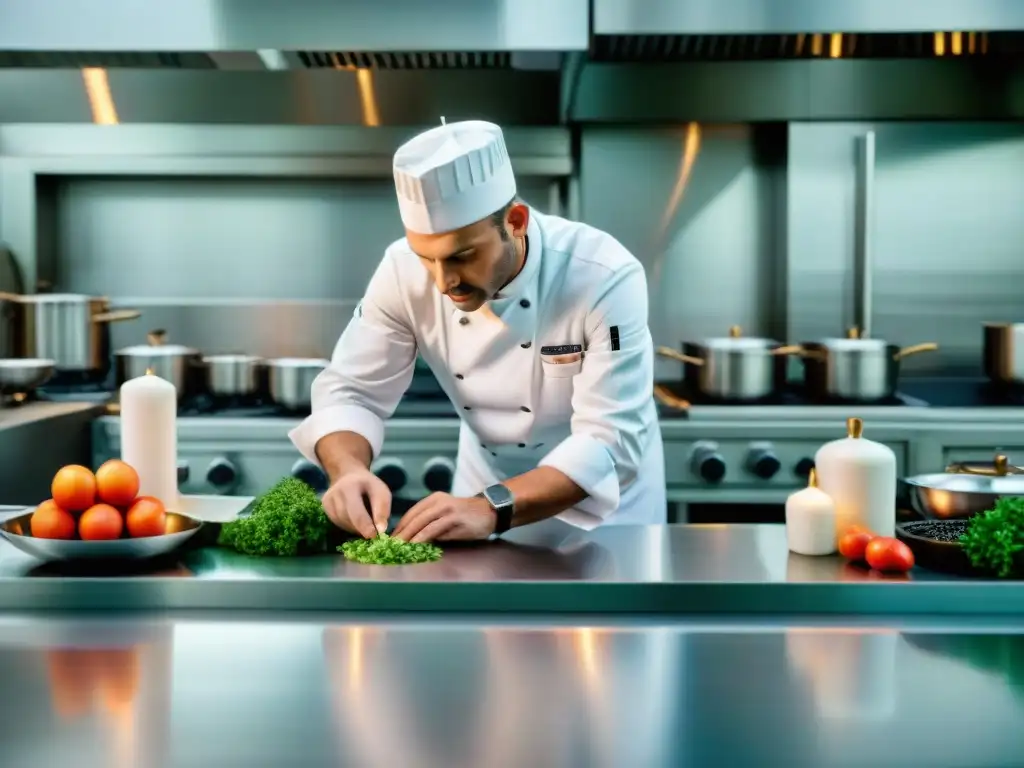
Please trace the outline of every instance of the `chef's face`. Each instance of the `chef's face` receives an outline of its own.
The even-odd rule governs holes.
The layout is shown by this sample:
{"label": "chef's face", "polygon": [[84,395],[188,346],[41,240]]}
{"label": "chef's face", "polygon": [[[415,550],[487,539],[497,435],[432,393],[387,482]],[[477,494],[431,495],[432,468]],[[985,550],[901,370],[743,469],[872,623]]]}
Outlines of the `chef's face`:
{"label": "chef's face", "polygon": [[478,309],[512,280],[522,267],[525,254],[525,238],[530,212],[526,205],[514,202],[492,216],[460,229],[444,233],[427,235],[406,231],[408,242],[432,276],[439,291],[446,294],[463,312],[472,312]]}

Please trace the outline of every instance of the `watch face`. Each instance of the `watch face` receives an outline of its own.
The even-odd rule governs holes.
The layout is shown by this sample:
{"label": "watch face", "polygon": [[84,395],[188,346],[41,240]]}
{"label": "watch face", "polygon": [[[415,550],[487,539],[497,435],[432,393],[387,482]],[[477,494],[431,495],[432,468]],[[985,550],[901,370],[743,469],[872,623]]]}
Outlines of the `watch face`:
{"label": "watch face", "polygon": [[488,501],[495,507],[500,507],[508,505],[513,502],[513,497],[511,491],[505,486],[498,483],[487,488],[484,493]]}

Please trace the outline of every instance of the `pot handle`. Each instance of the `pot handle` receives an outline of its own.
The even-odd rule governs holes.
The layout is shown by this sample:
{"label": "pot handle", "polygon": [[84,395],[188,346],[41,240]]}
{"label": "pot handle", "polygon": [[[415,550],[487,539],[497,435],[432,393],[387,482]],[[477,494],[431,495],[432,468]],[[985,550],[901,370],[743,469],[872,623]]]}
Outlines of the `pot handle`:
{"label": "pot handle", "polygon": [[893,359],[898,361],[908,356],[924,352],[935,351],[939,349],[938,343],[923,343],[903,348],[899,350],[894,354]]}
{"label": "pot handle", "polygon": [[1024,474],[1024,468],[1009,465],[1007,456],[1001,454],[996,456],[994,461],[990,464],[983,462],[956,462],[946,467],[946,472],[953,474],[962,474],[1000,477],[1012,474]]}
{"label": "pot handle", "polygon": [[792,355],[796,354],[803,355],[807,352],[801,345],[787,345],[785,346],[781,346],[771,350],[770,355]]}
{"label": "pot handle", "polygon": [[655,349],[656,354],[660,356],[672,359],[681,362],[700,366],[704,366],[704,360],[700,358],[683,354],[669,347],[660,346]]}
{"label": "pot handle", "polygon": [[685,411],[689,409],[690,403],[686,400],[676,396],[663,385],[659,384],[655,384],[653,390],[655,398],[664,406],[677,410]]}
{"label": "pot handle", "polygon": [[141,311],[132,309],[119,309],[96,314],[92,318],[93,323],[107,323],[133,320],[141,317]]}

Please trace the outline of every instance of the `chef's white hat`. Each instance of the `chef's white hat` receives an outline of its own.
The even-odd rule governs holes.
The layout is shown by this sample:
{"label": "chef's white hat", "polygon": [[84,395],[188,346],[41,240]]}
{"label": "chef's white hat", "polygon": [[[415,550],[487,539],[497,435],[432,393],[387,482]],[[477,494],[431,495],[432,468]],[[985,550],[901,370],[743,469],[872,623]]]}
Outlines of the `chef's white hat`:
{"label": "chef's white hat", "polygon": [[482,121],[466,121],[442,125],[420,134],[401,146],[395,153],[393,167],[400,214],[406,230],[423,234],[433,234],[454,230],[484,219],[510,202],[516,196],[516,183],[501,130],[497,125]]}

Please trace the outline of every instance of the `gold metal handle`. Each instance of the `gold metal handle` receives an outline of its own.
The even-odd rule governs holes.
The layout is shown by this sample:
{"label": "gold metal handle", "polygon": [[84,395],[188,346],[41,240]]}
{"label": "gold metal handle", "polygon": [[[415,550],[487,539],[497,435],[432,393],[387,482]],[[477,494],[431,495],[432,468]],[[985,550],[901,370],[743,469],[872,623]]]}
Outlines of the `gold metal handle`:
{"label": "gold metal handle", "polygon": [[699,366],[703,366],[705,361],[703,359],[681,353],[669,347],[658,346],[655,351],[660,356],[672,359],[681,362]]}
{"label": "gold metal handle", "polygon": [[141,313],[139,310],[125,309],[113,310],[96,314],[92,316],[93,323],[108,323],[132,320],[141,317]]}
{"label": "gold metal handle", "polygon": [[1001,454],[996,456],[991,465],[985,463],[957,462],[946,467],[946,472],[954,474],[964,474],[997,477],[1024,474],[1024,468],[1009,465],[1007,456]]}
{"label": "gold metal handle", "polygon": [[729,338],[740,338],[742,334],[742,330],[740,326],[736,325],[732,325],[729,330]]}
{"label": "gold metal handle", "polygon": [[161,346],[166,342],[167,334],[166,330],[160,329],[152,330],[147,333],[147,341],[150,346]]}
{"label": "gold metal handle", "polygon": [[667,407],[684,411],[690,409],[690,402],[675,395],[663,385],[659,384],[654,384],[654,396],[659,402]]}
{"label": "gold metal handle", "polygon": [[12,301],[13,302],[18,302],[22,301],[23,297],[18,294],[7,292],[0,292],[0,300]]}
{"label": "gold metal handle", "polygon": [[786,355],[803,354],[805,351],[801,345],[787,345],[775,348],[769,353],[772,355]]}
{"label": "gold metal handle", "polygon": [[818,361],[823,362],[827,361],[828,357],[828,352],[824,350],[812,350],[801,347],[798,353],[801,357]]}
{"label": "gold metal handle", "polygon": [[940,347],[937,343],[923,343],[903,348],[897,351],[893,356],[894,360],[898,361],[908,356],[924,352],[935,351]]}
{"label": "gold metal handle", "polygon": [[861,339],[861,329],[857,326],[851,326],[847,331],[847,339]]}

